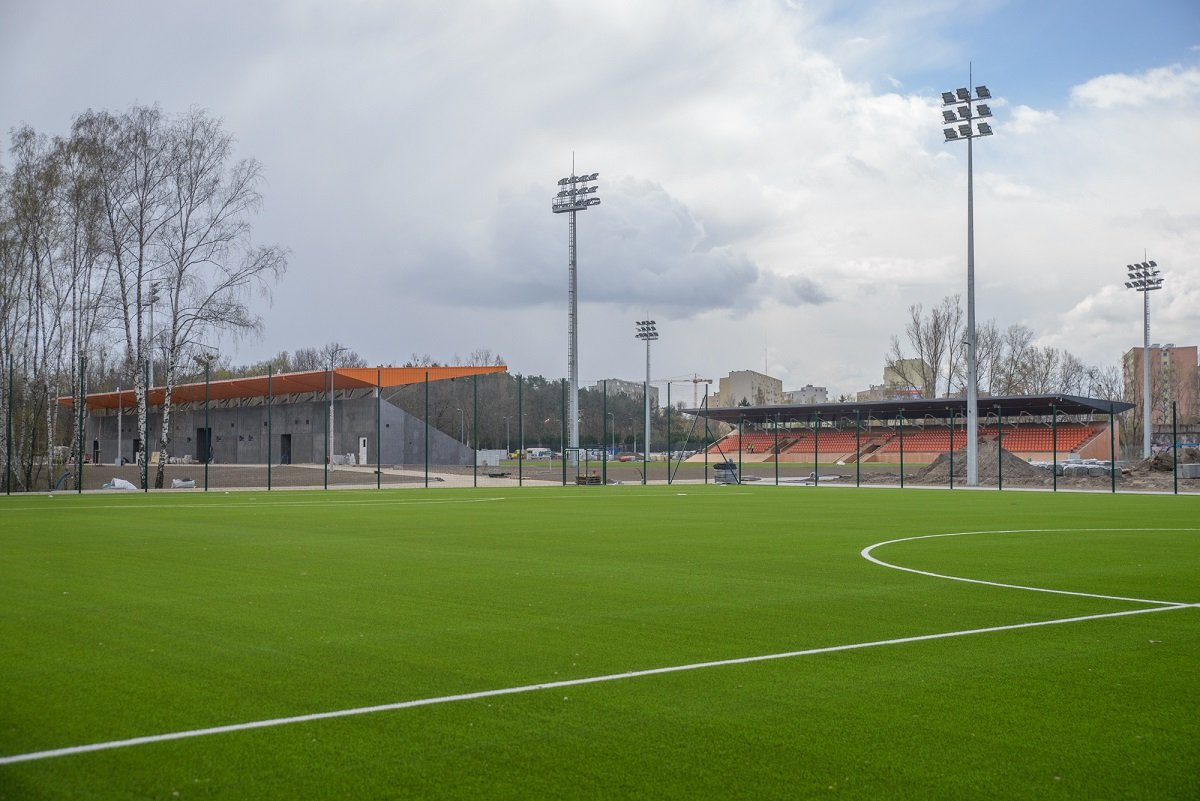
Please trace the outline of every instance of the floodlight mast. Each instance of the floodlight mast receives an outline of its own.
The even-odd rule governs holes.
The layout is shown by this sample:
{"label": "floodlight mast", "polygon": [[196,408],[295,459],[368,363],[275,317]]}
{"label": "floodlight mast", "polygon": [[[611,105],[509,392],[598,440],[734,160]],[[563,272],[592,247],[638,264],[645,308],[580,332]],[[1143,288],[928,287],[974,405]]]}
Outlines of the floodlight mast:
{"label": "floodlight mast", "polygon": [[993,134],[990,123],[976,121],[993,116],[989,105],[980,101],[992,99],[987,86],[976,86],[974,97],[966,87],[959,88],[954,92],[943,92],[943,122],[957,126],[944,128],[945,142],[966,140],[968,153],[967,212],[967,343],[968,370],[967,387],[967,486],[978,486],[978,389],[977,338],[975,317],[974,243],[973,220],[973,139]]}
{"label": "floodlight mast", "polygon": [[652,320],[636,321],[636,338],[644,340],[646,344],[646,387],[644,401],[644,449],[645,457],[644,461],[649,459],[651,434],[650,425],[650,377],[651,373],[650,360],[650,342],[656,341],[659,337],[656,327],[656,321]]}
{"label": "floodlight mast", "polygon": [[568,448],[571,453],[571,464],[577,464],[579,443],[578,372],[578,298],[577,275],[576,212],[601,203],[600,198],[595,196],[598,187],[593,184],[598,178],[598,173],[574,175],[558,180],[559,191],[552,201],[552,213],[569,213],[569,275],[568,298],[568,368],[570,384],[568,406]]}
{"label": "floodlight mast", "polygon": [[1143,354],[1143,391],[1142,395],[1143,415],[1143,458],[1147,459],[1151,458],[1151,434],[1152,422],[1150,396],[1150,365],[1149,361],[1150,339],[1150,319],[1149,292],[1162,288],[1163,279],[1155,261],[1147,261],[1137,264],[1127,265],[1127,279],[1125,286],[1143,294],[1144,333]]}

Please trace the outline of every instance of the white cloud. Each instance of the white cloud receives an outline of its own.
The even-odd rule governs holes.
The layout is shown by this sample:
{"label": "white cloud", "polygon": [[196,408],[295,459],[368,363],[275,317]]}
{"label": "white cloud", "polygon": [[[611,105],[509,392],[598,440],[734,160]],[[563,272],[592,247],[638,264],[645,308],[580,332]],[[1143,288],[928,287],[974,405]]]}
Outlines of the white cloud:
{"label": "white cloud", "polygon": [[1027,134],[1039,132],[1046,127],[1058,123],[1059,119],[1058,115],[1052,111],[1040,111],[1024,105],[1017,105],[1013,110],[1004,127],[1005,131],[1020,134]]}
{"label": "white cloud", "polygon": [[1150,70],[1137,75],[1119,74],[1102,75],[1072,89],[1072,101],[1079,105],[1104,109],[1119,106],[1143,107],[1168,101],[1190,98],[1200,94],[1200,69],[1175,65]]}

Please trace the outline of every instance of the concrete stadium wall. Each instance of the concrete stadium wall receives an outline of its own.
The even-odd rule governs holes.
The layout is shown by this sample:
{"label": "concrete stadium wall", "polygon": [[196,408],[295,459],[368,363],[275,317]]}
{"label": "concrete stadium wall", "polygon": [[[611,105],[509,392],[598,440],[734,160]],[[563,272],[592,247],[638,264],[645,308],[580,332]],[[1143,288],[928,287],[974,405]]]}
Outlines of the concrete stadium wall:
{"label": "concrete stadium wall", "polygon": [[[285,461],[283,442],[290,437],[290,463],[322,464],[325,459],[325,430],[329,407],[321,399],[294,402],[278,401],[271,406],[269,426],[267,406],[259,403],[208,408],[208,423],[212,436],[212,456],[215,464],[266,464],[268,429],[271,437],[271,461],[279,465]],[[425,423],[386,401],[379,405],[381,460],[376,455],[376,401],[374,397],[335,398],[332,453],[359,455],[359,437],[367,438],[367,464],[422,464],[425,460]],[[205,409],[199,404],[174,408],[171,415],[171,435],[167,455],[175,460],[189,457],[194,462],[203,462],[201,431],[205,424]],[[92,456],[98,444],[100,463],[113,463],[117,457],[117,414],[113,412],[93,412],[86,421],[88,455]],[[473,450],[438,429],[428,429],[430,464],[471,465]],[[136,412],[121,415],[121,454],[128,461],[134,461],[134,440],[140,440]],[[157,443],[162,418],[154,408],[149,415],[150,443]]]}

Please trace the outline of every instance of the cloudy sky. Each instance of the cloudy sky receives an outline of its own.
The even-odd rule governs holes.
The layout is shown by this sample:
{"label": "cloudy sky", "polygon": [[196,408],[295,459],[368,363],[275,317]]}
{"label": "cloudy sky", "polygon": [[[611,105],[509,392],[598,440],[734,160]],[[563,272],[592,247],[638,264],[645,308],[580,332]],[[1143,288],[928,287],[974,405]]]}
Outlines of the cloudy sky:
{"label": "cloudy sky", "polygon": [[238,363],[339,339],[374,363],[398,363],[419,352],[446,361],[484,347],[504,357],[514,372],[560,377],[567,371],[567,219],[549,211],[557,180],[572,171],[599,172],[602,204],[579,215],[580,369],[582,380],[643,375],[644,351],[633,325],[646,314],[658,321],[653,377],[719,377],[734,369],[766,369],[791,389],[809,383],[848,393],[879,382],[890,335],[902,331],[907,307],[966,290],[966,145],[943,143],[940,92],[968,84],[968,69],[994,92],[995,133],[974,150],[978,319],[1027,324],[1043,344],[1069,349],[1090,364],[1117,364],[1122,351],[1141,342],[1141,298],[1123,287],[1124,266],[1147,255],[1165,269],[1166,288],[1153,296],[1153,340],[1195,345],[1200,339],[1200,9],[1195,0],[566,0],[343,0],[196,0],[5,0],[0,6],[0,127],[27,123],[46,133],[64,134],[79,111],[157,102],[168,113],[199,105],[219,117],[268,176],[255,237],[290,248],[290,268],[263,314],[263,337],[222,347]]}

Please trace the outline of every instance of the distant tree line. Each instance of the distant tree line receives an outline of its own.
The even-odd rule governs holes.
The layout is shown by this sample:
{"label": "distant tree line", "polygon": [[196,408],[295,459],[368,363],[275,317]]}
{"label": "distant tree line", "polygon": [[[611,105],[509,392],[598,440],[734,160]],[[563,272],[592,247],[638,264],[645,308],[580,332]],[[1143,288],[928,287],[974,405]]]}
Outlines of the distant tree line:
{"label": "distant tree line", "polygon": [[[146,379],[166,388],[167,399],[156,446],[161,456],[154,486],[161,486],[170,430],[169,399],[178,379],[195,372],[195,358],[205,356],[218,336],[235,338],[260,328],[251,304],[255,296],[266,296],[288,265],[285,249],[253,242],[251,223],[262,202],[260,164],[252,159],[234,159],[234,139],[218,120],[200,108],[170,116],[156,106],[134,106],[123,112],[87,111],[74,118],[69,134],[50,136],[23,125],[11,131],[8,168],[0,167],[0,409],[13,420],[11,441],[6,426],[0,426],[0,455],[12,451],[16,488],[52,487],[61,465],[78,446],[71,413],[63,414],[56,398],[81,393],[81,370],[88,389],[124,387],[136,391],[139,429],[146,425]],[[67,454],[59,443],[73,442]]]}
{"label": "distant tree line", "polygon": [[[996,396],[1051,394],[1055,393],[1118,400],[1123,398],[1123,383],[1120,369],[1115,366],[1088,366],[1069,351],[1034,345],[1035,333],[1023,324],[1015,323],[1002,330],[994,318],[976,326],[977,385],[981,394]],[[943,298],[939,304],[928,310],[921,303],[909,306],[903,343],[898,335],[893,336],[885,364],[914,389],[922,390],[922,397],[933,398],[964,394],[967,382],[966,322],[959,294]]]}

